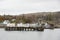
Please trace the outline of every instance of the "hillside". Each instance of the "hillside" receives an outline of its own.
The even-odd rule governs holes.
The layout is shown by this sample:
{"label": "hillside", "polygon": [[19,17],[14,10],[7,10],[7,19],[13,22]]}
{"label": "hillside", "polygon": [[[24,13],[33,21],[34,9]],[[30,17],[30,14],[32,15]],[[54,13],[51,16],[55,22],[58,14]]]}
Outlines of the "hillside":
{"label": "hillside", "polygon": [[18,22],[31,23],[33,23],[38,21],[38,19],[41,19],[47,21],[51,21],[56,23],[60,23],[60,11],[58,12],[41,12],[31,13],[19,15],[11,16],[13,15],[5,15],[1,16],[0,14],[0,22],[4,22],[2,21],[7,20],[11,21],[13,19],[17,19],[13,22],[19,23]]}

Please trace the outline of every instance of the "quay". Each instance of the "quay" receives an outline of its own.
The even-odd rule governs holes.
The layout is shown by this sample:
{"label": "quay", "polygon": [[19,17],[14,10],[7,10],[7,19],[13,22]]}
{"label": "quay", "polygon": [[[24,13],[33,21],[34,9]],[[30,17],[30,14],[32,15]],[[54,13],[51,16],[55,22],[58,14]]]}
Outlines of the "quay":
{"label": "quay", "polygon": [[8,31],[44,31],[44,28],[40,27],[5,27],[5,30]]}
{"label": "quay", "polygon": [[44,29],[54,29],[54,24],[50,24],[52,23],[41,21],[39,18],[38,22],[34,23],[24,23],[26,24],[22,23],[16,23],[18,24],[12,23],[7,23],[5,29],[7,31],[44,31]]}

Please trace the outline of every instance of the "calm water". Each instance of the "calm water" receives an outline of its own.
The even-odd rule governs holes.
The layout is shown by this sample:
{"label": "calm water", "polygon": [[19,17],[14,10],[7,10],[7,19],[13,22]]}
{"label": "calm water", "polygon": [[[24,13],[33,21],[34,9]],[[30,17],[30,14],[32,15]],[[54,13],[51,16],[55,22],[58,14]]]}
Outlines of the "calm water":
{"label": "calm water", "polygon": [[31,31],[22,31],[24,32],[20,31],[10,31],[12,32],[8,31],[4,31],[4,29],[0,29],[0,40],[60,40],[60,29],[48,30],[50,29],[45,29],[44,32]]}

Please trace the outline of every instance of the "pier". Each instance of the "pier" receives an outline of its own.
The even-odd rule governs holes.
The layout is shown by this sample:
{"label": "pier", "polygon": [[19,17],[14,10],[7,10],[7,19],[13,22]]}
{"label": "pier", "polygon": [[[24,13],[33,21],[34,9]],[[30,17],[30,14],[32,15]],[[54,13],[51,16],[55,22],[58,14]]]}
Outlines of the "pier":
{"label": "pier", "polygon": [[44,31],[44,28],[38,27],[5,27],[5,30],[8,31]]}

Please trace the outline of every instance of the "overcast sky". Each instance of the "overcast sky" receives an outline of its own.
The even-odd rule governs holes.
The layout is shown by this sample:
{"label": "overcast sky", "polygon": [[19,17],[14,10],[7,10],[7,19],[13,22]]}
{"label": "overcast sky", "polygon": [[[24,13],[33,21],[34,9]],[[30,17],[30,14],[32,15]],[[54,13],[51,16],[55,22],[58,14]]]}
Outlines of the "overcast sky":
{"label": "overcast sky", "polygon": [[60,0],[0,0],[0,15],[6,14],[7,15],[16,15],[25,13],[36,12],[46,12],[50,11],[48,12],[53,11],[60,11]]}

